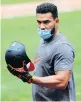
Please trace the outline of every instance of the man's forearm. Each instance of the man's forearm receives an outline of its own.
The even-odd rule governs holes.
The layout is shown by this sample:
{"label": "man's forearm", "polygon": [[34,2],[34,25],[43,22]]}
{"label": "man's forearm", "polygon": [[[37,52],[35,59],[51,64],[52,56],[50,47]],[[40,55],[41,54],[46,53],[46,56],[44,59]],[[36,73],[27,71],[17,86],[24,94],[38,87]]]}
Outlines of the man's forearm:
{"label": "man's forearm", "polygon": [[43,77],[39,77],[33,76],[32,79],[32,83],[41,85],[45,87],[52,88],[64,88],[64,82],[63,84],[64,78],[64,76],[57,75],[53,75],[51,76]]}

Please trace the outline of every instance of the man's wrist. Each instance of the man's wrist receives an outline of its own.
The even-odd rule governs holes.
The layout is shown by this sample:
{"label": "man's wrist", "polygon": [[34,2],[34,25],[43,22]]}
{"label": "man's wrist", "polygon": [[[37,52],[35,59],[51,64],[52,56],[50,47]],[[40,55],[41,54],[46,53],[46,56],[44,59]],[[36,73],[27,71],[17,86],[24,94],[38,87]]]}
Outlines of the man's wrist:
{"label": "man's wrist", "polygon": [[32,77],[28,72],[27,75],[26,73],[27,81],[29,84],[32,83]]}
{"label": "man's wrist", "polygon": [[34,81],[33,80],[31,77],[27,82],[30,84]]}

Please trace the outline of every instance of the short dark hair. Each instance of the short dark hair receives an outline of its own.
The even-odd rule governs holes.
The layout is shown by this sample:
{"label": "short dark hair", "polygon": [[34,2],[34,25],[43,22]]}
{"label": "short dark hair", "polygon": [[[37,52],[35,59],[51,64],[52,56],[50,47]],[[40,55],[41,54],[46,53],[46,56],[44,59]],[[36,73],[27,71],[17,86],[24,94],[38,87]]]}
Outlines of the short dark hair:
{"label": "short dark hair", "polygon": [[58,19],[58,13],[57,6],[51,3],[43,3],[39,5],[38,5],[36,9],[36,14],[39,13],[43,14],[46,13],[51,12],[53,16],[54,20],[57,16]]}

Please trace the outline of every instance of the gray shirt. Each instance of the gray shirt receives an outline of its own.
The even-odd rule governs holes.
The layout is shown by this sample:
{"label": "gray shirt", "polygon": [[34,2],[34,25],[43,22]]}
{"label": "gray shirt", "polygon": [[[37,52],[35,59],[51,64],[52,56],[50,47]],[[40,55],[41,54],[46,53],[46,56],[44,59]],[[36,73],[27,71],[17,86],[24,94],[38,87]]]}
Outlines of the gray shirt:
{"label": "gray shirt", "polygon": [[[56,70],[57,71],[68,70],[72,70],[73,63],[74,59],[74,49],[73,49],[71,44],[70,43],[63,35],[59,33],[59,34],[56,35],[52,40],[48,42],[43,40],[41,40],[36,53],[35,60],[35,66],[34,75],[38,76],[39,77],[43,77],[53,75],[55,75]],[[73,70],[71,75],[70,78],[70,79],[66,88],[64,89],[57,89],[44,87],[40,85],[33,84],[32,86],[32,90],[33,100],[36,101],[75,101],[75,88],[73,74]]]}

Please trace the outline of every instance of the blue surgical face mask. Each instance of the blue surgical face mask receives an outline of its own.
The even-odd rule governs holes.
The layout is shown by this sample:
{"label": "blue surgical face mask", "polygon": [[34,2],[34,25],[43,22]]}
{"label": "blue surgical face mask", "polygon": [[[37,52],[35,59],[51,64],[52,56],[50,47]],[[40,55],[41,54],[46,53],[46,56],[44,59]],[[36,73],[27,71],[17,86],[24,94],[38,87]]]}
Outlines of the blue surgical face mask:
{"label": "blue surgical face mask", "polygon": [[48,29],[42,30],[39,28],[38,29],[38,33],[41,38],[46,39],[50,38],[52,35],[51,33],[51,29],[47,30]]}

